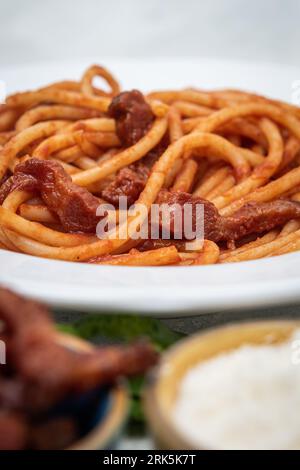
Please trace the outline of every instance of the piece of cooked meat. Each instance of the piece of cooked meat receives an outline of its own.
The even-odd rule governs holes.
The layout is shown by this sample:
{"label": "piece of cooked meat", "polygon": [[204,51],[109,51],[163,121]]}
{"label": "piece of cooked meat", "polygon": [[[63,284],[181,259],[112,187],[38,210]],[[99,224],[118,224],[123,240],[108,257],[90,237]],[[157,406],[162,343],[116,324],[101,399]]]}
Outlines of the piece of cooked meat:
{"label": "piece of cooked meat", "polygon": [[[181,192],[169,192],[164,190],[160,192],[156,202],[159,204],[167,204],[170,212],[170,230],[174,237],[184,238],[183,221],[184,223],[183,211],[186,204],[191,205],[191,214],[192,218],[191,225],[192,231],[196,232],[196,227],[199,215],[197,213],[197,206],[202,205],[204,213],[204,238],[215,242],[228,241],[236,241],[248,235],[262,233],[284,224],[290,220],[300,218],[300,202],[279,199],[275,201],[264,203],[250,202],[245,205],[230,217],[222,217],[216,208],[213,203],[202,198],[193,196],[187,193]],[[164,221],[160,213],[159,225],[163,228],[164,224],[168,224],[168,220]]]}
{"label": "piece of cooked meat", "polygon": [[154,115],[149,105],[145,100],[143,94],[137,90],[123,92],[113,98],[108,110],[108,115],[116,120],[116,132],[123,146],[131,146],[138,142],[146,133],[150,127],[154,119]]}

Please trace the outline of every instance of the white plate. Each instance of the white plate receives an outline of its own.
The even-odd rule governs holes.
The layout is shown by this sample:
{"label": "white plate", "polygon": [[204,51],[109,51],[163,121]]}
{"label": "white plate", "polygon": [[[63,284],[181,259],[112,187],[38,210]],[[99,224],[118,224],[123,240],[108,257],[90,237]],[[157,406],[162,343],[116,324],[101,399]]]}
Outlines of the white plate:
{"label": "white plate", "polygon": [[[55,306],[80,310],[109,311],[132,311],[144,314],[151,313],[163,316],[184,316],[193,313],[205,313],[220,310],[252,308],[300,302],[300,252],[283,256],[244,263],[180,268],[172,267],[139,268],[131,267],[96,266],[47,260],[0,250],[0,282]],[[0,79],[7,83],[8,92],[44,85],[56,79],[71,78],[78,78],[86,66],[93,62],[100,62],[108,66],[121,80],[123,88],[138,88],[145,91],[162,88],[173,88],[191,86],[207,88],[237,87],[290,101],[292,94],[292,85],[300,76],[300,69],[270,65],[259,65],[223,61],[191,59],[177,60],[101,60],[93,58],[79,63],[48,64],[15,68],[0,68]]]}

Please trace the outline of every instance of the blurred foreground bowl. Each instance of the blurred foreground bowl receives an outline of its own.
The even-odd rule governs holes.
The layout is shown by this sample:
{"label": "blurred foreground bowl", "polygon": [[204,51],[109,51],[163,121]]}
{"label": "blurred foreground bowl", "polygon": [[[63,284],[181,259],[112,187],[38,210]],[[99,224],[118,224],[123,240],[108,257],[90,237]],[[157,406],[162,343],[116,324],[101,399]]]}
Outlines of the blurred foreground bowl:
{"label": "blurred foreground bowl", "polygon": [[[129,414],[129,395],[125,381],[120,381],[111,386],[103,387],[81,395],[79,397],[67,399],[62,403],[59,404],[54,413],[58,415],[68,415],[74,418],[79,425],[81,437],[70,446],[67,450],[106,450],[115,448],[118,441],[121,436],[126,424]],[[88,352],[94,347],[90,344],[73,336],[62,334],[58,334],[58,342],[66,347],[77,351]]]}

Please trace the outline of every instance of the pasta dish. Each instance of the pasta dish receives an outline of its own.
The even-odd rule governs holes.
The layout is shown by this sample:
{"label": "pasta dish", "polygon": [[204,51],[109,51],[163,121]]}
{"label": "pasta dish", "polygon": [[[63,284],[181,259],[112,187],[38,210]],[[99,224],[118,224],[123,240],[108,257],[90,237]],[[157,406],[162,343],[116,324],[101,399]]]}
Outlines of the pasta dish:
{"label": "pasta dish", "polygon": [[[99,264],[143,266],[175,265],[184,266],[236,262],[286,254],[300,249],[300,107],[239,90],[206,91],[192,88],[158,91],[144,94],[137,90],[123,91],[111,73],[103,67],[94,65],[85,72],[80,81],[60,81],[34,91],[22,92],[9,96],[0,108],[0,248],[45,258]],[[96,87],[95,78],[103,80],[104,89]],[[100,237],[98,231],[100,222],[105,229]],[[187,236],[185,222],[193,236]],[[187,221],[183,211],[189,206]],[[168,209],[168,216],[162,210],[163,206]]]}

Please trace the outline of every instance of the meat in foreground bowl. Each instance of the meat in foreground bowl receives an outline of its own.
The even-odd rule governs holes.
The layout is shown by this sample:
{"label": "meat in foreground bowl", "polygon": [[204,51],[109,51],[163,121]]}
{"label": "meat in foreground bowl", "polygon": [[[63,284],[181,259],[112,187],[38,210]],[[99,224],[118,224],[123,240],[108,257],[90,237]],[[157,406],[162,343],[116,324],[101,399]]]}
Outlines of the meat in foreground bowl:
{"label": "meat in foreground bowl", "polygon": [[127,413],[128,401],[126,387],[118,382],[120,378],[127,376],[139,375],[156,362],[157,354],[152,346],[145,341],[125,346],[116,345],[95,347],[73,337],[59,335],[47,309],[43,305],[19,296],[4,288],[0,288],[0,318],[1,322],[0,341],[1,350],[0,379],[0,450],[33,450],[73,448],[98,448],[112,445],[125,421]]}

